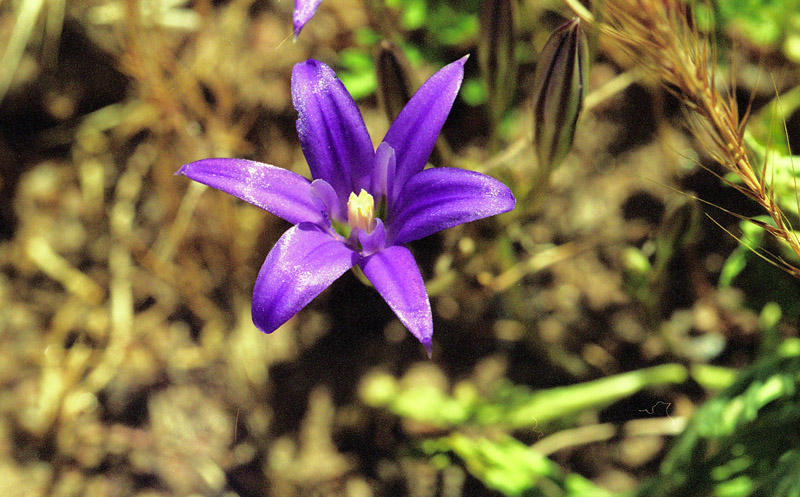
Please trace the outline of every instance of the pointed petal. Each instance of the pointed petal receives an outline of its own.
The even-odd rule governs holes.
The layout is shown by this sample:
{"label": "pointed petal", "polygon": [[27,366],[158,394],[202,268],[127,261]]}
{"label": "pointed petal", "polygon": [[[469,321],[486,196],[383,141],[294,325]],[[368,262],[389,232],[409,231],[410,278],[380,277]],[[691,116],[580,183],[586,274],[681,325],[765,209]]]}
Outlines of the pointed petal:
{"label": "pointed petal", "polygon": [[370,255],[379,251],[385,247],[386,235],[385,228],[381,219],[377,218],[375,221],[375,227],[371,233],[367,233],[359,229],[357,235],[362,248],[362,255]]}
{"label": "pointed petal", "polygon": [[319,61],[311,59],[294,66],[292,77],[292,101],[298,113],[297,129],[303,151],[314,179],[323,179],[332,185],[339,197],[343,212],[349,194],[369,186],[368,182],[372,167],[374,151],[362,117],[352,98],[330,67]]}
{"label": "pointed petal", "polygon": [[404,325],[426,348],[430,356],[430,351],[433,329],[431,308],[424,283],[420,272],[412,253],[404,246],[392,246],[365,258],[358,264],[366,276]]}
{"label": "pointed petal", "polygon": [[293,15],[294,36],[297,37],[305,24],[312,18],[320,4],[322,0],[295,0]]}
{"label": "pointed petal", "polygon": [[342,221],[344,218],[343,214],[339,212],[340,206],[338,197],[332,186],[324,180],[320,179],[316,179],[311,182],[311,188],[312,198],[316,205],[324,212],[337,221]]}
{"label": "pointed petal", "polygon": [[265,333],[271,333],[309,303],[309,302],[360,260],[360,255],[319,227],[310,223],[302,223],[289,229],[280,239],[268,255],[258,275],[253,292],[252,315],[254,324]]}
{"label": "pointed petal", "polygon": [[384,139],[396,152],[396,175],[393,181],[393,194],[389,197],[394,199],[408,179],[424,168],[460,88],[464,72],[464,67],[467,57],[463,57],[441,69],[427,80],[406,105],[388,131]]}
{"label": "pointed petal", "polygon": [[370,192],[373,196],[378,197],[386,195],[388,191],[388,186],[390,183],[390,178],[394,178],[396,170],[396,158],[394,149],[385,142],[381,142],[378,146],[375,153],[374,164],[372,174]]}
{"label": "pointed petal", "polygon": [[201,160],[184,165],[176,174],[181,174],[193,180],[218,189],[259,207],[294,224],[306,221],[317,222],[321,219],[321,214],[312,199],[309,180],[291,171],[267,164],[242,159],[228,158],[215,158]]}
{"label": "pointed petal", "polygon": [[432,168],[418,173],[407,182],[391,212],[387,225],[389,244],[402,244],[415,240],[456,225],[509,211],[514,208],[515,199],[509,188],[496,179],[476,172],[453,168]]}

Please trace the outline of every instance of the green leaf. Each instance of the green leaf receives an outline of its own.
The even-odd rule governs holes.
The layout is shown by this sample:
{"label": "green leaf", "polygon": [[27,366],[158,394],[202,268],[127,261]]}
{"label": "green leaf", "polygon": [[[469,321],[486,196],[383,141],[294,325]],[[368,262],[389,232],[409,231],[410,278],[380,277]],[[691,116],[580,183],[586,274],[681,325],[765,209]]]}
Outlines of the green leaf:
{"label": "green leaf", "polygon": [[[482,481],[486,487],[500,492],[511,497],[526,495],[549,495],[565,497],[613,497],[618,495],[599,487],[578,474],[565,475],[556,463],[510,436],[502,434],[492,438],[467,436],[461,433],[455,433],[449,436],[423,442],[422,450],[430,456],[451,452],[463,460],[465,466],[472,475]],[[545,488],[547,493],[533,491]]]}
{"label": "green leaf", "polygon": [[791,339],[784,342],[772,356],[760,361],[740,375],[734,383],[700,408],[695,414],[684,432],[676,441],[662,464],[659,476],[648,482],[637,491],[637,495],[643,497],[669,497],[679,495],[687,497],[748,495],[797,497],[800,486],[800,457],[796,444],[800,437],[800,339]]}
{"label": "green leaf", "polygon": [[[400,416],[442,427],[457,427],[468,423],[483,426],[498,426],[516,429],[535,427],[571,416],[586,410],[603,408],[618,400],[628,397],[645,388],[684,382],[688,376],[686,368],[679,364],[668,364],[620,374],[583,383],[533,392],[527,388],[506,382],[498,383],[493,394],[486,399],[468,393],[466,388],[460,389],[455,396],[450,396],[430,385],[417,385],[402,390],[397,382],[390,384],[385,376],[376,376],[367,380],[362,388],[362,400],[376,407],[385,407]],[[375,394],[370,392],[393,392],[392,396]]]}
{"label": "green leaf", "polygon": [[377,87],[377,80],[375,74],[372,58],[365,50],[357,49],[347,49],[341,51],[339,55],[339,66],[343,68],[336,73],[355,101],[364,98],[374,93]]}
{"label": "green leaf", "polygon": [[487,94],[486,87],[480,79],[476,78],[468,78],[463,83],[460,94],[461,98],[470,106],[478,106],[486,102]]}

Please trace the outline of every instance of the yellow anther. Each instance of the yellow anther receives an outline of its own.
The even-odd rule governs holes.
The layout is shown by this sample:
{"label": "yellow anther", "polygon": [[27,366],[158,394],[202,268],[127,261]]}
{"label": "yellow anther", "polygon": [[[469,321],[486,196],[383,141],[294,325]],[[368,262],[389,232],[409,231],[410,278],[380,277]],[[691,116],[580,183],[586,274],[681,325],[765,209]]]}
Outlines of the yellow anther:
{"label": "yellow anther", "polygon": [[348,201],[348,223],[353,230],[357,228],[366,232],[370,233],[374,227],[374,200],[372,196],[362,188],[358,195],[351,191]]}

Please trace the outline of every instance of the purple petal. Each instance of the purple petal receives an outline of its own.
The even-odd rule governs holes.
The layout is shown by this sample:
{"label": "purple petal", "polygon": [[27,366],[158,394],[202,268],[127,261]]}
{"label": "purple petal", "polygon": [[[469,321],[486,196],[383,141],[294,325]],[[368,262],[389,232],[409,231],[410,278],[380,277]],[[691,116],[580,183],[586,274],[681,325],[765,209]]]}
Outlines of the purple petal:
{"label": "purple petal", "polygon": [[427,293],[421,274],[412,254],[405,246],[393,246],[365,258],[359,264],[361,269],[400,320],[413,335],[424,345],[430,357],[433,328],[431,308]]}
{"label": "purple petal", "polygon": [[320,4],[322,0],[295,0],[295,4],[293,14],[294,36],[297,37],[305,24],[312,18]]}
{"label": "purple petal", "polygon": [[297,129],[303,151],[314,179],[323,179],[330,183],[339,196],[342,212],[346,212],[345,206],[350,193],[367,187],[373,164],[374,150],[362,117],[352,98],[331,68],[319,61],[310,59],[294,66],[292,78],[292,101],[298,113]]}
{"label": "purple petal", "polygon": [[418,173],[407,182],[392,210],[387,223],[387,228],[390,244],[401,244],[416,240],[450,227],[512,210],[515,204],[515,199],[509,188],[498,180],[476,172],[453,168],[432,168]]}
{"label": "purple petal", "polygon": [[280,239],[268,255],[258,275],[253,292],[252,315],[254,324],[265,333],[270,333],[283,324],[344,273],[360,260],[360,255],[319,227],[310,223],[302,223],[289,229]]}
{"label": "purple petal", "polygon": [[357,236],[362,248],[362,255],[369,255],[377,252],[385,248],[386,234],[384,225],[381,219],[377,218],[375,221],[375,227],[370,234],[360,230],[359,229]]}
{"label": "purple petal", "polygon": [[267,164],[242,159],[228,158],[211,158],[184,165],[176,174],[182,174],[193,180],[218,189],[259,207],[294,224],[306,221],[318,222],[322,219],[318,207],[313,203],[309,180],[291,171]]}
{"label": "purple petal", "polygon": [[425,167],[443,125],[450,111],[463,79],[464,67],[467,57],[463,57],[441,69],[427,80],[406,105],[391,126],[383,140],[396,150],[396,175],[394,179],[390,198],[394,199],[407,180]]}
{"label": "purple petal", "polygon": [[396,158],[394,149],[385,142],[381,142],[378,146],[375,153],[374,165],[372,174],[370,191],[372,195],[376,197],[386,195],[388,191],[389,178],[394,178],[396,169]]}
{"label": "purple petal", "polygon": [[312,198],[319,209],[335,219],[339,221],[345,219],[340,211],[340,204],[338,196],[331,185],[323,179],[316,179],[311,182],[311,188]]}

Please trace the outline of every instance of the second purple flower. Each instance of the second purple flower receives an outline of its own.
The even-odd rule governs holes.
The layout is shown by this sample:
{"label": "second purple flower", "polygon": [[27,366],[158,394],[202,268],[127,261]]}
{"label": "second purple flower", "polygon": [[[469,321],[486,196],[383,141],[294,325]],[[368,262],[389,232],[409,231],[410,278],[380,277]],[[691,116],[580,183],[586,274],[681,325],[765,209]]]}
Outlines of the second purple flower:
{"label": "second purple flower", "polygon": [[315,14],[322,0],[295,0],[293,15],[294,36],[297,37],[304,26]]}
{"label": "second purple flower", "polygon": [[466,56],[438,71],[418,90],[399,115],[375,151],[356,104],[330,67],[314,59],[295,65],[292,76],[292,100],[298,112],[297,132],[314,181],[273,165],[240,159],[205,159],[185,165],[177,173],[226,192],[266,210],[294,224],[269,252],[255,283],[251,313],[256,327],[267,333],[274,331],[348,270],[357,265],[409,331],[424,345],[430,356],[433,329],[431,308],[419,268],[405,244],[453,226],[512,210],[516,202],[510,190],[499,181],[479,173],[453,168],[424,168],[461,85]]}

